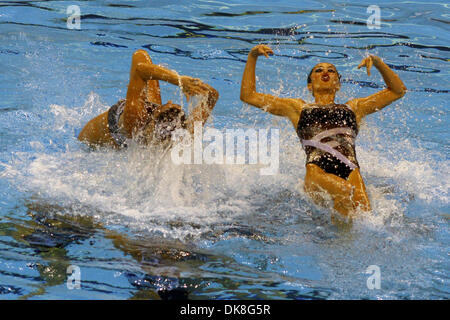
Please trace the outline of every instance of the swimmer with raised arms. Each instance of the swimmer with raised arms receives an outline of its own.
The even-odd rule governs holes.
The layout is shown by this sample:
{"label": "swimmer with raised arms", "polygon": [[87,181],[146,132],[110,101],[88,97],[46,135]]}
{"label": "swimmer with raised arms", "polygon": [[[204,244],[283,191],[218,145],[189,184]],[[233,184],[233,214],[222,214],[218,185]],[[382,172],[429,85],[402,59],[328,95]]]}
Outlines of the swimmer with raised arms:
{"label": "swimmer with raised arms", "polygon": [[367,211],[371,209],[370,203],[356,157],[355,148],[355,142],[361,120],[367,115],[380,110],[403,96],[406,91],[406,87],[395,72],[390,69],[379,57],[371,55],[363,59],[357,68],[366,67],[369,76],[372,65],[376,67],[381,74],[386,84],[387,88],[367,97],[351,99],[344,104],[335,104],[335,96],[340,87],[340,76],[333,64],[327,63],[320,63],[313,67],[307,78],[307,86],[316,101],[310,104],[299,98],[282,98],[268,94],[256,92],[255,71],[257,58],[262,55],[268,57],[274,53],[268,45],[257,45],[250,51],[243,75],[241,87],[241,101],[262,109],[274,115],[286,117],[291,121],[300,139],[307,156],[306,163],[306,174],[304,184],[305,191],[310,195],[315,202],[321,204],[326,203],[327,194],[332,197],[334,209],[343,215],[348,216],[355,212],[357,208]]}

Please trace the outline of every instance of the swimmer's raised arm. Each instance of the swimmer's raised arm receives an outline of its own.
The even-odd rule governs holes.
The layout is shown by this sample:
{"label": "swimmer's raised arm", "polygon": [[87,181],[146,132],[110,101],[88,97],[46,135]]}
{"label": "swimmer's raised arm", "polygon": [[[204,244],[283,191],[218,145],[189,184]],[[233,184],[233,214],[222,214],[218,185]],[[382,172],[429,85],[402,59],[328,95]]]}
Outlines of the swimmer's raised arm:
{"label": "swimmer's raised arm", "polygon": [[170,83],[174,85],[180,86],[189,101],[190,96],[199,95],[206,95],[208,92],[208,88],[202,84],[200,80],[187,76],[181,76],[174,71],[161,66],[144,62],[142,62],[137,65],[137,72],[141,78],[145,81],[152,80],[159,80],[164,81]]}
{"label": "swimmer's raised arm", "polygon": [[255,73],[257,58],[263,54],[267,58],[274,53],[268,45],[257,45],[251,49],[244,71],[241,86],[240,99],[244,102],[264,110],[272,114],[289,118],[295,127],[299,119],[301,110],[305,103],[302,99],[282,98],[267,94],[256,92],[256,86]]}
{"label": "swimmer's raised arm", "polygon": [[386,65],[379,57],[372,55],[368,57],[364,58],[357,68],[366,67],[367,69],[367,73],[370,77],[370,68],[374,65],[378,70],[382,76],[387,86],[387,88],[365,98],[357,98],[350,101],[348,103],[355,112],[357,119],[359,120],[365,116],[374,112],[378,111],[398,99],[404,96],[407,89],[397,74]]}

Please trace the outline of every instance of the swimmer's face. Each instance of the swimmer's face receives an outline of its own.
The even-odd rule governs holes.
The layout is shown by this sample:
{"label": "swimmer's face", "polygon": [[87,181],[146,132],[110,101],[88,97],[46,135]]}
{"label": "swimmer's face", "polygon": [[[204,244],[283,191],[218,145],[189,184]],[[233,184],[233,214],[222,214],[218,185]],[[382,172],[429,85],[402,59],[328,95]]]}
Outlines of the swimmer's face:
{"label": "swimmer's face", "polygon": [[329,63],[320,63],[313,67],[308,77],[308,88],[314,95],[314,92],[325,90],[330,91],[328,90],[337,91],[340,89],[340,77],[335,66]]}
{"label": "swimmer's face", "polygon": [[185,115],[181,107],[181,106],[169,103],[163,106],[165,107],[170,105],[170,109],[159,115],[155,120],[154,134],[156,139],[161,141],[171,139],[172,132],[177,129],[185,127]]}

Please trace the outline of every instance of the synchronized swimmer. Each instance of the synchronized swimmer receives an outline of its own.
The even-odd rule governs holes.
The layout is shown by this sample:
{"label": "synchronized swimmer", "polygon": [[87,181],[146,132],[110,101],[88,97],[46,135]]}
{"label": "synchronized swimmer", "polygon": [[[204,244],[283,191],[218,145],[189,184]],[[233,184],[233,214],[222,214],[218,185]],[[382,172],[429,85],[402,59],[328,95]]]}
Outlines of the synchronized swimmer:
{"label": "synchronized swimmer", "polygon": [[[128,139],[134,139],[145,144],[168,144],[171,140],[171,134],[177,129],[182,128],[193,134],[195,122],[199,121],[204,125],[211,113],[219,97],[218,93],[214,88],[198,79],[185,76],[179,76],[176,72],[154,64],[146,50],[137,50],[132,57],[129,81],[126,98],[118,102],[106,111],[88,122],[79,134],[78,139],[92,146],[109,146],[117,148],[126,147]],[[159,80],[164,81],[181,87],[188,100],[193,96],[199,95],[207,97],[205,101],[201,101],[193,110],[187,118],[181,106],[173,103],[169,100],[166,104],[162,105]]]}
{"label": "synchronized swimmer", "polygon": [[[406,88],[396,73],[391,70],[379,57],[371,55],[363,60],[357,68],[366,67],[369,76],[372,64],[379,70],[388,88],[367,97],[351,99],[344,104],[335,104],[335,96],[340,87],[340,76],[334,65],[327,63],[320,63],[313,67],[307,78],[307,85],[315,100],[312,104],[298,98],[282,98],[256,91],[255,72],[257,58],[262,55],[268,57],[274,53],[268,45],[257,45],[250,51],[243,75],[240,96],[242,101],[275,115],[286,117],[292,122],[307,155],[304,185],[306,191],[316,203],[325,204],[327,196],[331,196],[335,210],[345,216],[351,215],[358,207],[367,212],[371,207],[355,153],[355,141],[362,118],[385,107],[405,94]],[[154,64],[145,50],[138,50],[133,54],[126,100],[121,100],[106,111],[88,122],[79,134],[78,139],[92,146],[109,146],[117,148],[126,147],[128,139],[134,139],[145,144],[168,144],[175,129],[182,128],[193,134],[195,121],[201,121],[204,126],[220,95],[215,89],[200,80],[185,76],[179,76],[176,72]],[[159,79],[181,87],[187,99],[196,95],[207,96],[193,110],[187,118],[181,107],[169,101],[162,106],[159,83]]]}
{"label": "synchronized swimmer", "polygon": [[370,203],[356,157],[355,142],[359,127],[362,118],[385,107],[405,94],[406,88],[396,73],[391,70],[379,57],[371,55],[363,59],[357,68],[366,67],[369,77],[372,64],[378,69],[386,83],[387,88],[367,97],[351,99],[344,104],[335,104],[335,96],[340,87],[340,76],[334,65],[329,63],[320,63],[314,66],[307,77],[307,86],[316,101],[310,104],[299,98],[282,98],[256,91],[255,72],[257,58],[263,54],[266,58],[274,53],[268,45],[257,45],[250,51],[243,75],[241,89],[241,100],[249,104],[262,109],[274,115],[286,117],[291,121],[299,137],[307,156],[306,163],[306,174],[304,182],[305,191],[309,194],[316,203],[322,204],[326,203],[326,195],[331,196],[334,204],[334,209],[345,216],[354,213],[358,206],[365,211],[371,210]]}

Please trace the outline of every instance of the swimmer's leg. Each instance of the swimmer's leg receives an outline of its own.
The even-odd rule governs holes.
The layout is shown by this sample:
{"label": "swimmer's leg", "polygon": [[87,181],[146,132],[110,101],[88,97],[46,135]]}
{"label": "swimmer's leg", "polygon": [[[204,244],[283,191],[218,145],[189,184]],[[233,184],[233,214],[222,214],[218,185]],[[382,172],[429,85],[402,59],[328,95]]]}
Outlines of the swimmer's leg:
{"label": "swimmer's leg", "polygon": [[[127,96],[126,105],[119,121],[119,126],[125,129],[124,131],[130,139],[134,133],[149,121],[149,116],[144,103],[145,100],[161,104],[160,88],[158,80],[144,80],[137,71],[137,64],[144,63],[152,64],[152,60],[145,50],[138,50],[133,54],[130,75],[130,79],[127,91]],[[91,145],[106,145],[115,146],[114,141],[109,132],[108,121],[108,111],[98,116],[88,122],[79,134],[78,139]]]}
{"label": "swimmer's leg", "polygon": [[114,141],[110,134],[108,126],[108,112],[105,112],[90,120],[83,128],[77,139],[91,146],[116,146]]}
{"label": "swimmer's leg", "polygon": [[355,209],[355,205],[352,199],[353,187],[348,181],[337,176],[326,172],[315,164],[307,164],[307,170],[305,178],[305,190],[313,199],[317,203],[322,203],[326,200],[320,195],[320,191],[325,191],[332,197],[334,204],[334,209],[343,215],[346,216],[352,213]]}
{"label": "swimmer's leg", "polygon": [[159,81],[157,80],[148,80],[144,79],[138,69],[138,65],[145,64],[153,64],[149,54],[144,50],[138,50],[133,53],[130,71],[130,78],[127,91],[126,102],[125,108],[119,121],[119,125],[124,128],[130,138],[150,120],[150,117],[145,106],[145,100],[159,104],[161,104],[161,99]]}
{"label": "swimmer's leg", "polygon": [[[147,101],[156,103],[157,104],[161,105],[162,103],[160,89],[159,81],[157,80],[148,80],[147,83],[147,93],[146,91],[147,97]],[[152,61],[150,57],[146,51],[150,63],[152,63]]]}
{"label": "swimmer's leg", "polygon": [[348,180],[350,184],[354,186],[353,198],[353,202],[358,206],[364,211],[370,211],[371,207],[370,202],[368,197],[363,179],[358,168],[354,170],[353,170],[349,176]]}

